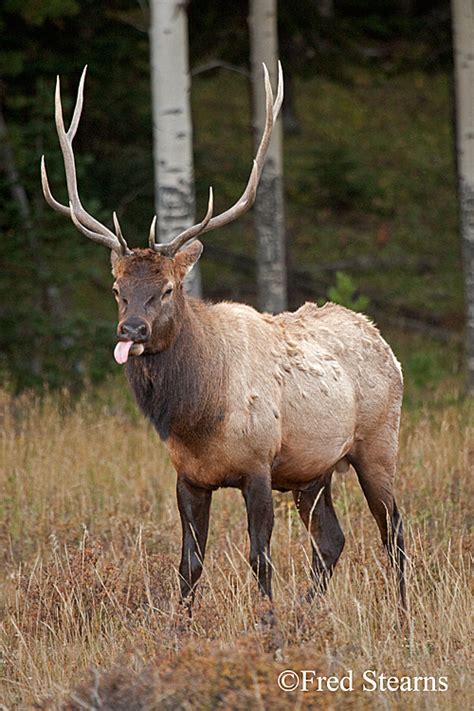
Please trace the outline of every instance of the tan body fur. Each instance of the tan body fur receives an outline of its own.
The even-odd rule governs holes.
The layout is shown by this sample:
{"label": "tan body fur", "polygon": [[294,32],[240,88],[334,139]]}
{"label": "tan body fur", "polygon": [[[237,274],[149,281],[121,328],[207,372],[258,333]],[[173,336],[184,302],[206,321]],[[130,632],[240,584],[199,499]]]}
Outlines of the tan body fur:
{"label": "tan body fur", "polygon": [[[273,488],[297,489],[333,470],[348,455],[355,454],[359,443],[381,429],[394,434],[385,445],[393,450],[386,454],[395,457],[403,386],[400,368],[390,348],[373,325],[363,316],[331,303],[320,308],[308,302],[297,311],[276,316],[260,314],[248,306],[223,302],[206,308],[206,315],[220,335],[214,356],[225,359],[227,376],[224,398],[225,419],[218,431],[207,441],[201,453],[171,433],[167,444],[176,469],[201,486],[226,486],[239,476],[271,470]],[[210,378],[213,372],[211,351],[208,365]]]}

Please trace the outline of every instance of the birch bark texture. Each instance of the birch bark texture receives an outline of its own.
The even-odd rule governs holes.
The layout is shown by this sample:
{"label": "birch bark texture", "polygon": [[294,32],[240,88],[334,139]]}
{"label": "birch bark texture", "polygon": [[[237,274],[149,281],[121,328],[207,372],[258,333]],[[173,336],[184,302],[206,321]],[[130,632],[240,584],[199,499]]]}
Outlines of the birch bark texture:
{"label": "birch bark texture", "polygon": [[[257,241],[257,276],[259,309],[277,314],[287,308],[287,291],[283,175],[282,138],[281,118],[274,127],[265,165],[260,181],[254,210]],[[276,0],[250,0],[250,9],[249,18],[251,73],[253,108],[253,127],[256,147],[264,130],[265,112],[265,98],[262,74],[262,63],[266,64],[270,74],[272,86],[276,87],[278,52],[277,19],[277,7]]]}
{"label": "birch bark texture", "polygon": [[[192,124],[190,98],[191,84],[189,66],[187,4],[181,0],[150,0],[151,17],[150,34],[152,103],[153,125],[155,190],[155,207],[157,215],[157,241],[167,242],[195,222],[195,199]],[[201,284],[199,267],[195,266],[188,276],[186,282],[186,291],[194,296],[201,296]]]}
{"label": "birch bark texture", "polygon": [[457,161],[459,188],[459,209],[461,230],[466,309],[466,345],[468,378],[467,385],[468,393],[474,397],[474,0],[452,0],[453,44],[455,68],[456,102]]}

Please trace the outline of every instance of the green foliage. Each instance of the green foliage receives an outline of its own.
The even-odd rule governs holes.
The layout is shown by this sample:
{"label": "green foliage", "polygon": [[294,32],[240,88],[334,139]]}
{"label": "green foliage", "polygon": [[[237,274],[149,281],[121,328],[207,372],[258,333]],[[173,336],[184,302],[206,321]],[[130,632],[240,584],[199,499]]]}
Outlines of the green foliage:
{"label": "green foliage", "polygon": [[[357,271],[357,285],[379,312],[395,317],[404,310],[440,323],[461,324],[463,308],[452,155],[450,87],[439,48],[449,22],[445,15],[448,2],[431,3],[428,11],[417,5],[411,17],[401,16],[397,3],[338,1],[335,18],[318,18],[314,0],[302,0],[297,4],[280,3],[280,46],[288,88],[291,80],[300,132],[285,137],[285,182],[289,253],[295,264],[311,264],[340,259],[394,260],[394,268]],[[111,370],[115,312],[111,296],[108,252],[86,241],[64,217],[55,214],[44,204],[39,181],[39,158],[45,152],[52,190],[59,200],[65,201],[64,171],[54,127],[53,102],[55,76],[61,73],[66,122],[70,116],[81,68],[89,63],[84,113],[75,143],[80,190],[86,208],[109,225],[115,208],[131,245],[144,245],[153,209],[152,141],[147,15],[135,0],[42,0],[8,0],[0,6],[2,109],[21,184],[25,188],[31,213],[31,227],[25,224],[4,171],[0,170],[0,376],[17,389],[42,385],[79,387],[84,380],[100,380]],[[222,72],[195,74],[192,88],[198,215],[205,211],[208,183],[215,185],[216,211],[224,210],[235,200],[248,176],[252,147],[249,88],[246,76]],[[207,236],[203,272],[207,295],[254,302],[255,266],[247,264],[256,251],[251,214],[237,223]],[[247,2],[226,4],[200,0],[189,5],[192,66],[217,58],[246,67],[248,60]],[[364,309],[366,304],[345,272],[330,291],[330,297],[353,308]],[[293,295],[292,308],[306,298],[316,300],[328,293],[328,279],[316,276]],[[235,252],[235,260],[224,263],[211,249]],[[415,372],[437,373],[414,363]],[[420,272],[418,260],[433,261]],[[386,237],[382,247],[377,240],[379,232]]]}
{"label": "green foliage", "polygon": [[357,288],[350,276],[344,272],[338,271],[336,274],[336,284],[328,289],[328,298],[333,302],[355,311],[361,312],[366,310],[369,304],[369,299],[365,296],[357,293]]}
{"label": "green foliage", "polygon": [[404,363],[406,372],[414,385],[419,388],[424,388],[428,386],[434,387],[442,381],[446,374],[446,367],[442,364],[439,352],[435,353],[424,350],[420,350],[411,354]]}
{"label": "green foliage", "polygon": [[[90,64],[85,96],[85,109],[75,144],[81,196],[87,208],[105,223],[110,223],[112,210],[117,209],[124,224],[145,234],[152,198],[151,128],[148,73],[148,38],[133,26],[113,18],[113,11],[132,4],[121,0],[98,4],[89,0],[80,3],[69,0],[19,3],[11,0],[0,9],[0,24],[3,28],[2,60],[2,111],[8,131],[6,142],[13,156],[20,186],[26,193],[30,217],[25,219],[13,194],[8,174],[0,170],[0,263],[0,376],[17,389],[44,385],[77,388],[86,380],[101,380],[111,369],[114,338],[114,309],[109,286],[109,254],[79,236],[72,224],[46,207],[40,188],[39,163],[42,152],[46,155],[49,178],[54,195],[62,202],[66,201],[63,165],[54,125],[54,85],[56,74],[61,73],[64,116],[69,121],[82,65]],[[138,196],[129,210],[130,193]],[[117,106],[127,121],[118,120]],[[139,187],[149,186],[142,199]],[[111,66],[118,81],[110,81]]]}
{"label": "green foliage", "polygon": [[41,25],[48,20],[53,20],[77,14],[79,10],[79,3],[75,0],[6,0],[4,5],[6,12],[16,14],[22,18],[27,24],[35,26]]}
{"label": "green foliage", "polygon": [[[370,166],[365,165],[360,161],[352,147],[344,145],[329,145],[324,143],[313,150],[312,170],[310,174],[313,180],[319,187],[318,202],[336,209],[356,209],[362,211],[376,211],[376,201],[380,201],[383,195],[382,190],[377,182],[377,178]],[[316,181],[313,176],[317,176]]]}

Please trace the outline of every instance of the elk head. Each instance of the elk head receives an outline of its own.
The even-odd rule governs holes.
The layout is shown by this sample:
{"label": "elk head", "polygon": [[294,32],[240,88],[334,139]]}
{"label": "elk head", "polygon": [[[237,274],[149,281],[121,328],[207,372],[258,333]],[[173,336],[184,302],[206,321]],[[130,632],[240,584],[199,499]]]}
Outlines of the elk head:
{"label": "elk head", "polygon": [[149,247],[145,249],[130,249],[123,235],[116,213],[113,213],[113,231],[98,221],[84,209],[79,197],[74,154],[72,145],[79,123],[83,105],[83,93],[87,66],[83,71],[79,84],[75,108],[69,129],[65,130],[61,101],[59,76],[56,83],[55,102],[55,121],[64,162],[69,202],[68,206],[57,202],[50,191],[43,155],[41,162],[42,187],[46,201],[55,210],[70,217],[78,230],[90,239],[110,248],[112,257],[112,271],[115,278],[113,289],[118,305],[118,341],[114,353],[117,362],[125,363],[129,356],[162,351],[172,343],[180,329],[185,302],[183,287],[184,279],[202,254],[203,245],[195,239],[206,232],[229,223],[250,209],[254,202],[274,124],[283,100],[283,79],[281,66],[279,62],[277,95],[274,101],[267,69],[263,64],[266,99],[266,122],[247,185],[241,196],[233,206],[217,216],[213,216],[213,193],[210,187],[207,213],[202,221],[185,230],[168,243],[156,243],[156,215],[152,220],[149,236]]}

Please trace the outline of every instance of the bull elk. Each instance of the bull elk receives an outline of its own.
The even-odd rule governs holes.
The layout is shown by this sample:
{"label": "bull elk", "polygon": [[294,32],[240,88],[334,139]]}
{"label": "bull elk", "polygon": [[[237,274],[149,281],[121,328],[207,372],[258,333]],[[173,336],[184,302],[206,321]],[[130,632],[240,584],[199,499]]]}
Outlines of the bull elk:
{"label": "bull elk", "polygon": [[156,242],[156,216],[151,224],[148,248],[128,248],[115,213],[113,231],[86,212],[79,197],[72,143],[80,121],[86,68],[82,74],[70,128],[65,131],[58,77],[55,99],[55,119],[65,167],[69,205],[59,204],[51,194],[43,156],[41,170],[43,191],[49,206],[69,217],[83,234],[111,250],[114,295],[118,304],[118,341],[114,353],[117,363],[126,364],[127,375],[138,404],[166,444],[177,473],[177,498],[182,526],[182,550],[180,570],[181,598],[191,605],[203,565],[212,492],[221,487],[237,487],[242,491],[247,510],[251,565],[262,593],[271,599],[270,543],[274,518],[271,491],[291,492],[312,543],[312,580],[310,594],[324,592],[345,543],[331,499],[331,480],[334,471],[346,471],[352,464],[397,574],[402,608],[406,608],[402,522],[393,494],[403,383],[400,365],[374,325],[366,317],[329,302],[323,308],[308,302],[295,312],[270,315],[239,303],[208,303],[187,296],[183,288],[184,279],[199,259],[204,247],[196,237],[233,221],[252,207],[275,120],[284,97],[281,66],[275,102],[265,66],[266,123],[246,188],[236,204],[214,217],[211,188],[206,217],[165,244]]}

